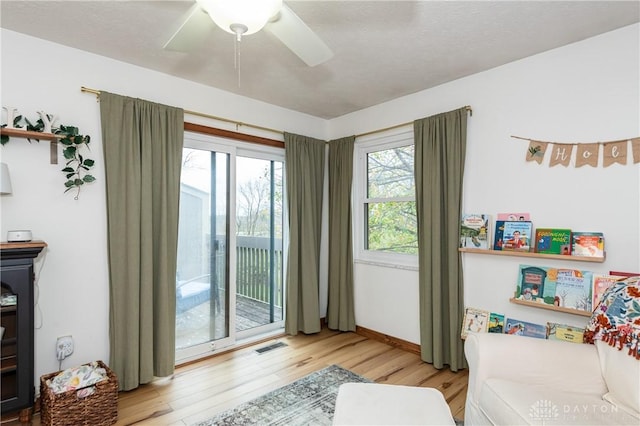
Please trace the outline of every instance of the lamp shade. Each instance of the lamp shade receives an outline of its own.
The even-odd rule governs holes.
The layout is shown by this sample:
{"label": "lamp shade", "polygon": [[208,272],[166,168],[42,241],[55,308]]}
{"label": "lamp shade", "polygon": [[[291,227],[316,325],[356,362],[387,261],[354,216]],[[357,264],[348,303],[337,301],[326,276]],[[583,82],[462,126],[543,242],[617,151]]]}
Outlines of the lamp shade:
{"label": "lamp shade", "polygon": [[4,195],[12,193],[12,188],[9,171],[8,167],[6,163],[0,163],[0,194]]}
{"label": "lamp shade", "polygon": [[197,0],[201,7],[208,13],[211,18],[219,27],[228,32],[237,35],[237,31],[232,28],[233,24],[239,24],[247,27],[247,30],[241,34],[246,35],[255,33],[264,27],[269,19],[278,13],[282,5],[282,0]]}

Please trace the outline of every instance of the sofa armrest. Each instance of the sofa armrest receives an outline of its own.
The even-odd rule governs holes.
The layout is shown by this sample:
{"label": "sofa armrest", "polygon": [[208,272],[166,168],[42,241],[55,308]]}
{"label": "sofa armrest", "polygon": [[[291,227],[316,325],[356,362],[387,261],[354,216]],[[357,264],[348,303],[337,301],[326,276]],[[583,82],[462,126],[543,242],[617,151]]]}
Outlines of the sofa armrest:
{"label": "sofa armrest", "polygon": [[572,343],[493,333],[470,333],[465,340],[465,353],[469,366],[468,399],[477,404],[480,391],[485,380],[493,378],[525,383],[529,385],[541,385],[564,391],[603,395],[608,391],[602,375],[597,351],[594,345]]}

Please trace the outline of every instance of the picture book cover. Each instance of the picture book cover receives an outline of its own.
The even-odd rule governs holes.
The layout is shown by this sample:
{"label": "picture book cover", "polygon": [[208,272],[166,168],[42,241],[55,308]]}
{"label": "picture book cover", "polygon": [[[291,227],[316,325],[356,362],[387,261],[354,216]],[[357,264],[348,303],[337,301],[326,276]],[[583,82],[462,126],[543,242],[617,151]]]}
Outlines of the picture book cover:
{"label": "picture book cover", "polygon": [[530,214],[528,213],[519,213],[515,212],[517,213],[498,213],[496,219],[496,220],[509,221],[530,221]]}
{"label": "picture book cover", "polygon": [[519,265],[516,293],[516,299],[588,311],[591,310],[592,303],[591,290],[593,273],[589,271],[570,269],[564,269],[526,265]]}
{"label": "picture book cover", "polygon": [[609,271],[609,275],[617,276],[622,277],[631,277],[640,276],[640,272],[617,271]]}
{"label": "picture book cover", "polygon": [[532,222],[528,221],[504,221],[503,242],[502,249],[504,250],[529,251],[531,247],[532,231]]}
{"label": "picture book cover", "polygon": [[463,214],[461,218],[460,235],[460,248],[468,248],[489,249],[490,247],[489,239],[490,216],[486,214]]}
{"label": "picture book cover", "polygon": [[565,341],[573,343],[583,343],[583,336],[585,329],[583,328],[571,326],[570,325],[548,322],[547,325],[547,338],[551,340],[558,340]]}
{"label": "picture book cover", "polygon": [[555,279],[555,295],[554,302],[557,306],[585,311],[592,311],[592,282],[593,276],[592,272],[569,269],[558,269]]}
{"label": "picture book cover", "polygon": [[535,252],[540,253],[567,255],[571,255],[571,246],[572,242],[571,237],[572,234],[570,229],[542,228],[537,228],[535,231]]}
{"label": "picture book cover", "polygon": [[520,265],[519,270],[517,293],[517,297],[522,300],[531,301],[537,301],[539,300],[544,303],[553,304],[553,297],[549,298],[545,303],[544,296],[545,296],[544,291],[548,273],[546,268],[524,265]]}
{"label": "picture book cover", "polygon": [[504,333],[504,315],[502,314],[491,312],[489,317],[488,330],[489,333]]}
{"label": "picture book cover", "polygon": [[469,332],[487,332],[487,328],[489,319],[490,312],[484,310],[473,308],[468,307],[465,311],[461,333],[461,338],[464,340]]}
{"label": "picture book cover", "polygon": [[600,232],[574,232],[572,235],[572,255],[577,256],[604,257],[604,235]]}
{"label": "picture book cover", "polygon": [[497,220],[495,224],[495,233],[493,243],[493,249],[496,250],[502,250],[503,245],[504,241],[504,225],[505,221],[503,220]]}
{"label": "picture book cover", "polygon": [[531,323],[516,319],[511,318],[507,318],[505,321],[504,334],[517,335],[532,337],[537,338],[546,339],[547,331],[546,326],[539,324]]}
{"label": "picture book cover", "polygon": [[602,296],[606,290],[619,280],[624,279],[624,276],[594,274],[593,278],[592,293],[592,309],[595,310],[600,303]]}

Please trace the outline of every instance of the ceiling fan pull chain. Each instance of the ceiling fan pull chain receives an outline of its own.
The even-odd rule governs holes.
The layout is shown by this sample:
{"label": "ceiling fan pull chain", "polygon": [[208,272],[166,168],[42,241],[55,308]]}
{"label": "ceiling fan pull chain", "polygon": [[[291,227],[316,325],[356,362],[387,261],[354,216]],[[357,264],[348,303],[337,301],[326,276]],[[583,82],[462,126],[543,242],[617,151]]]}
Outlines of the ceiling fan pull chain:
{"label": "ceiling fan pull chain", "polygon": [[235,64],[237,71],[238,88],[239,87],[241,87],[241,53],[240,46],[241,40],[236,40],[235,45],[235,53],[236,55]]}
{"label": "ceiling fan pull chain", "polygon": [[248,31],[248,27],[242,24],[236,23],[232,23],[229,28],[235,35],[234,47],[235,65],[236,70],[237,68],[238,78],[238,87],[241,87],[240,80],[240,46],[242,35]]}

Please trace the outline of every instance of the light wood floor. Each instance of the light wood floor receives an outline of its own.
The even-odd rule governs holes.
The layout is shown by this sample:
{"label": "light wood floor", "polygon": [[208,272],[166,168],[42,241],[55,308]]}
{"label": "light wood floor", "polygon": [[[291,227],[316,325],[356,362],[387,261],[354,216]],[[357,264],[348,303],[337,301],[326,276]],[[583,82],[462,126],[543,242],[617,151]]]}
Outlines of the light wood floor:
{"label": "light wood floor", "polygon": [[[119,396],[119,425],[188,425],[211,417],[217,413],[240,404],[332,364],[336,364],[379,383],[410,385],[438,388],[444,395],[455,418],[463,419],[468,377],[467,369],[455,374],[448,369],[438,370],[420,360],[418,355],[391,346],[353,333],[341,333],[324,329],[321,333],[314,335],[285,336],[187,365],[178,367],[173,378],[159,380],[129,392],[121,392]],[[270,344],[280,340],[288,345],[260,354],[254,350]],[[33,425],[40,425],[39,413],[33,419]]]}

